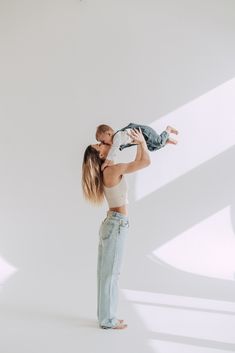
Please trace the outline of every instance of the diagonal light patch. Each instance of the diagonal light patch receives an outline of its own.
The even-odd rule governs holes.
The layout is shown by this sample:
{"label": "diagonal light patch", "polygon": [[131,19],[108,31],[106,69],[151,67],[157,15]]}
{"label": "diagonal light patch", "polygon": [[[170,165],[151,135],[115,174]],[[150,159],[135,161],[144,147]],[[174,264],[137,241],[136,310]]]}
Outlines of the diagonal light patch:
{"label": "diagonal light patch", "polygon": [[167,337],[167,335],[163,335],[163,337],[160,335],[160,339],[151,340],[149,344],[152,353],[183,353],[225,353],[234,352],[234,344],[225,343],[221,343],[215,340],[208,340],[189,338],[183,336],[181,337],[170,336],[168,342],[164,337]]}
{"label": "diagonal light patch", "polygon": [[150,125],[159,133],[168,125],[172,125],[179,130],[179,135],[175,138],[179,141],[177,146],[172,145],[168,145],[162,149],[151,153],[151,157],[152,163],[149,167],[138,172],[136,179],[136,187],[135,192],[137,201],[144,197],[203,163],[231,147],[235,144],[235,78],[218,87],[156,121]]}
{"label": "diagonal light patch", "polygon": [[19,270],[8,263],[1,257],[0,258],[0,289],[4,283],[16,272]]}
{"label": "diagonal light patch", "polygon": [[141,320],[145,328],[149,333],[149,343],[156,352],[164,352],[174,353],[178,352],[197,353],[212,353],[212,349],[222,348],[219,352],[223,352],[223,346],[225,350],[234,351],[235,343],[234,329],[235,321],[235,306],[234,302],[222,301],[183,296],[171,295],[163,293],[156,293],[141,291],[137,291],[124,289],[122,291],[125,297],[132,305],[134,310]]}
{"label": "diagonal light patch", "polygon": [[173,268],[199,275],[222,279],[231,280],[235,280],[235,238],[231,222],[230,207],[227,207],[222,210],[192,227],[155,250],[150,256],[153,261],[160,261],[162,265],[175,267]]}

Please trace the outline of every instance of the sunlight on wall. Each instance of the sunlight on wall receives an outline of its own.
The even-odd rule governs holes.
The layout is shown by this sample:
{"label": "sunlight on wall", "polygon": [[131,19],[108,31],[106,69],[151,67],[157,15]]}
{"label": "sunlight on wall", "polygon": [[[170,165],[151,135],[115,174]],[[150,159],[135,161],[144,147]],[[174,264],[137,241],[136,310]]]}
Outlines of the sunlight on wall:
{"label": "sunlight on wall", "polygon": [[[219,344],[218,348],[222,348],[222,345],[235,344],[234,328],[235,320],[235,303],[224,301],[220,301],[198,298],[139,291],[123,290],[124,297],[132,303],[135,311],[140,318],[146,328],[150,333],[149,345],[153,348],[155,352],[161,353],[165,352],[172,353],[180,352],[201,353],[211,353],[211,348],[216,348]],[[184,350],[179,349],[182,343]]]}
{"label": "sunlight on wall", "polygon": [[235,280],[235,235],[232,228],[230,211],[230,207],[227,207],[222,210],[192,227],[155,250],[150,256],[153,261],[160,261],[162,265],[172,266],[175,269],[193,273],[199,275],[223,279],[230,280]]}
{"label": "sunlight on wall", "polygon": [[0,258],[0,289],[6,281],[16,272],[19,270],[8,263],[1,257]]}
{"label": "sunlight on wall", "polygon": [[151,125],[159,134],[168,125],[175,126],[179,131],[179,135],[175,137],[178,141],[178,145],[168,145],[162,149],[151,153],[152,164],[147,168],[139,171],[136,177],[136,188],[135,193],[137,201],[144,197],[180,176],[231,147],[235,144],[235,79],[232,79],[171,113],[152,123]]}
{"label": "sunlight on wall", "polygon": [[[168,125],[176,127],[179,131],[179,135],[174,137],[180,142],[176,146],[168,145],[164,148],[151,154],[152,162],[151,166],[138,172],[136,179],[136,187],[135,192],[136,200],[140,200],[167,184],[170,183],[232,147],[235,143],[235,78],[218,87],[151,124],[154,129],[159,133]],[[193,353],[212,353],[215,349],[222,353],[235,348],[235,337],[234,333],[235,321],[235,304],[227,302],[137,291],[123,290],[126,299],[132,303],[135,313],[139,316],[144,327],[150,334],[148,344],[153,352],[164,353],[188,352]],[[182,271],[200,276],[231,281],[235,280],[235,236],[231,219],[231,208],[228,206],[200,222],[162,245],[147,256],[159,265],[175,271]]]}

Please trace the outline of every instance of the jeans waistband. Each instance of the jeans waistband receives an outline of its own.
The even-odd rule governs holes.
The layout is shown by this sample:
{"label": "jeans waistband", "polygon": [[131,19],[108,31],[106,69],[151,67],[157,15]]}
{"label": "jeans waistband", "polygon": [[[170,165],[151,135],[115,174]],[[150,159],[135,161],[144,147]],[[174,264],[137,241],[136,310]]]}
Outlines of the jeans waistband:
{"label": "jeans waistband", "polygon": [[121,220],[128,221],[128,216],[125,215],[121,213],[114,211],[108,211],[107,213],[107,217],[110,218],[117,219]]}

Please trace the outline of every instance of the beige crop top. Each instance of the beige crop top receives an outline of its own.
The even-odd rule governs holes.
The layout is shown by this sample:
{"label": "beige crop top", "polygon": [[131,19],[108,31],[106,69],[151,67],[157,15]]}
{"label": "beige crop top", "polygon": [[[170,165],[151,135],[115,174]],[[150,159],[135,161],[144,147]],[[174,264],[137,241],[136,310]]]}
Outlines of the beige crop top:
{"label": "beige crop top", "polygon": [[122,177],[119,183],[116,185],[112,187],[105,187],[104,185],[104,193],[107,201],[110,208],[116,207],[120,207],[124,205],[128,204],[127,189],[128,191],[127,183],[125,178],[123,174]]}

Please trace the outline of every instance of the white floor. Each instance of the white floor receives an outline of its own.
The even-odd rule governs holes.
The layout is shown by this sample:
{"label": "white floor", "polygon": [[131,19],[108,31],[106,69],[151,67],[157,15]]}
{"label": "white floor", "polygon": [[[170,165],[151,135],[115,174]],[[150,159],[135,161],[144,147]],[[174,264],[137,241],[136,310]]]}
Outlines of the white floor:
{"label": "white floor", "polygon": [[235,352],[235,303],[204,299],[200,299],[164,294],[160,294],[127,290],[121,290],[119,310],[121,318],[125,318],[129,325],[128,329],[122,331],[114,330],[102,330],[98,328],[92,305],[88,314],[84,315],[85,307],[89,307],[85,302],[82,310],[71,312],[66,312],[62,310],[40,310],[32,307],[0,306],[0,353],[53,353],[72,353],[79,352],[88,353],[107,352],[111,351],[115,353],[120,351],[142,353],[216,353]]}

